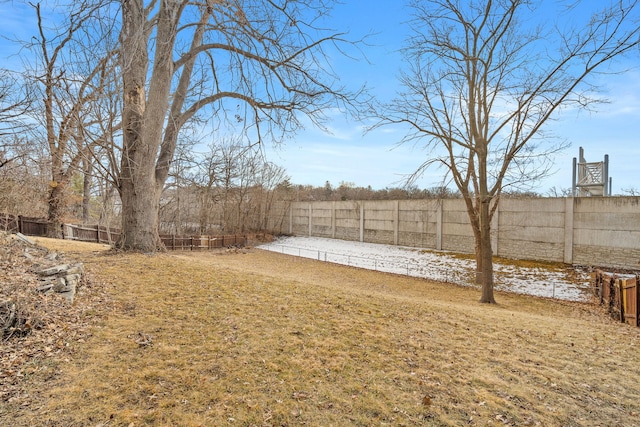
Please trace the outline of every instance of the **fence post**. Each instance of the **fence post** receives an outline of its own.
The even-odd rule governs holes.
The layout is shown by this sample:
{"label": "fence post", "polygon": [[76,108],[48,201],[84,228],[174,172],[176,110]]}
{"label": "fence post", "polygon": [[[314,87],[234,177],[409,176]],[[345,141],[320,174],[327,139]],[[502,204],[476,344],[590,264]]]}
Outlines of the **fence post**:
{"label": "fence post", "polygon": [[293,234],[293,204],[290,204],[289,209],[289,234]]}
{"label": "fence post", "polygon": [[365,220],[364,216],[365,214],[364,201],[360,201],[359,204],[360,204],[359,233],[359,240],[360,242],[364,242],[364,220]]}
{"label": "fence post", "polygon": [[599,269],[596,273],[597,275],[597,284],[598,288],[600,305],[602,305],[604,301],[604,292],[603,288],[604,284],[603,280],[602,273]]}
{"label": "fence post", "polygon": [[609,304],[608,309],[610,314],[613,314],[613,310],[615,306],[615,274],[611,275],[613,276],[608,277],[609,295]]}
{"label": "fence post", "polygon": [[443,242],[443,235],[442,231],[443,227],[443,200],[439,198],[436,213],[436,250],[442,250]]}
{"label": "fence post", "polygon": [[564,263],[569,264],[573,264],[573,256],[574,234],[574,197],[568,197],[565,201],[564,235],[564,246],[563,259]]}
{"label": "fence post", "polygon": [[393,213],[394,218],[393,221],[394,245],[398,246],[399,238],[399,221],[400,217],[399,200],[395,200],[395,202],[393,208],[394,212]]}
{"label": "fence post", "polygon": [[635,322],[634,322],[636,327],[640,326],[640,276],[636,275],[635,280],[635,305],[636,309],[635,316]]}
{"label": "fence post", "polygon": [[625,317],[624,296],[624,280],[622,279],[618,279],[617,281],[619,292],[619,303],[620,317],[621,323],[625,323]]}
{"label": "fence post", "polygon": [[78,227],[72,224],[62,224],[63,238],[64,239],[76,240],[80,240],[80,233],[76,230],[78,230]]}
{"label": "fence post", "polygon": [[336,237],[336,201],[333,201],[332,204],[332,213],[331,222],[332,234],[332,238],[335,239]]}

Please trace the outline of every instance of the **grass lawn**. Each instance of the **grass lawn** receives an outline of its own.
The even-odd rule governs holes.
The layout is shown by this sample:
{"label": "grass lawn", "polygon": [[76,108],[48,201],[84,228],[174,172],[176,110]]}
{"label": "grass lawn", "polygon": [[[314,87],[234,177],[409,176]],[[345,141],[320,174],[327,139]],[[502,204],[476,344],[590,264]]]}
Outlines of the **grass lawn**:
{"label": "grass lawn", "polygon": [[498,306],[480,305],[478,290],[318,262],[257,250],[240,253],[171,253],[157,255],[98,253],[95,245],[38,239],[42,245],[66,251],[68,257],[84,261],[92,285],[80,290],[76,304],[80,307],[98,289],[110,298],[82,308],[79,320],[88,324],[88,333],[76,340],[71,333],[54,358],[34,358],[25,369],[24,384],[33,401],[22,407],[19,400],[0,403],[0,425],[23,426],[478,426],[640,426],[640,329],[613,322],[595,305],[554,301],[512,294],[497,293]]}

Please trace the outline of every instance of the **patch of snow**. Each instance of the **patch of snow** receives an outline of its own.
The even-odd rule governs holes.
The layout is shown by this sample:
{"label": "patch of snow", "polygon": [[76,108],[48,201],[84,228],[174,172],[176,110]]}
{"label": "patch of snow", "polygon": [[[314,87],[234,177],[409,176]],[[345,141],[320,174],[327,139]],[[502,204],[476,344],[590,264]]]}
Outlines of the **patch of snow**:
{"label": "patch of snow", "polygon": [[[470,286],[474,286],[475,270],[475,260],[457,256],[453,253],[415,248],[314,237],[286,237],[256,247],[260,249],[361,268]],[[496,289],[524,294],[575,301],[585,301],[589,300],[590,278],[586,271],[568,266],[564,268],[523,267],[511,264],[503,264],[494,262],[494,281]]]}

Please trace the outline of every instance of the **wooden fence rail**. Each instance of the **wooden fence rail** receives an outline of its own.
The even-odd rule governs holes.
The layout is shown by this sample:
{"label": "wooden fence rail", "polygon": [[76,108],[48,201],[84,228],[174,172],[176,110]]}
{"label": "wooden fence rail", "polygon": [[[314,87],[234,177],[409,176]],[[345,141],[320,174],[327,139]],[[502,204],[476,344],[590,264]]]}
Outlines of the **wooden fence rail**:
{"label": "wooden fence rail", "polygon": [[600,304],[605,306],[612,317],[617,320],[623,323],[627,323],[637,327],[640,326],[640,313],[638,308],[640,299],[640,276],[622,275],[618,275],[597,270],[594,275],[594,291],[599,300]]}
{"label": "wooden fence rail", "polygon": [[247,240],[246,236],[240,235],[199,236],[193,236],[189,237],[170,235],[161,235],[160,237],[165,247],[169,250],[208,250],[232,246],[244,246]]}
{"label": "wooden fence rail", "polygon": [[46,235],[47,233],[48,222],[46,220],[21,216],[16,216],[4,214],[0,216],[0,229],[8,231],[14,231],[19,232],[25,235],[42,236]]}
{"label": "wooden fence rail", "polygon": [[[247,236],[243,235],[192,236],[160,235],[161,240],[167,250],[208,250],[233,246],[244,246],[247,242]],[[63,239],[110,244],[116,243],[120,236],[120,229],[96,225],[85,225],[63,224]],[[1,215],[0,220],[0,229],[19,232],[26,235],[35,236],[46,236],[47,232],[48,222],[42,219],[8,215]]]}
{"label": "wooden fence rail", "polygon": [[95,225],[91,226],[87,225],[81,225],[65,224],[63,227],[63,237],[66,239],[100,243],[112,244],[118,240],[120,236],[120,230],[103,226]]}

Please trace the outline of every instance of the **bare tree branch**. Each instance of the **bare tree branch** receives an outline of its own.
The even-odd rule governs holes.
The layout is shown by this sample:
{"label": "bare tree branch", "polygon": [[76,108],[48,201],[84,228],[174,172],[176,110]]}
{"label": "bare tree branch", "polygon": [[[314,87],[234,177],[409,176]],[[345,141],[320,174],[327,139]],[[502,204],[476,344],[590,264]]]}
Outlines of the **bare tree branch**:
{"label": "bare tree branch", "polygon": [[[210,126],[236,127],[255,144],[267,138],[277,143],[281,137],[302,127],[301,116],[305,116],[320,127],[331,108],[356,113],[362,96],[361,92],[349,92],[337,85],[339,78],[330,68],[330,55],[344,55],[343,47],[356,45],[344,39],[343,33],[324,29],[319,24],[331,6],[331,0],[245,1],[218,1],[160,2],[152,8],[141,0],[122,1],[121,64],[124,85],[123,148],[119,181],[123,204],[123,248],[154,250],[158,244],[157,232],[160,197],[176,151],[180,132],[186,124],[198,116],[207,117]],[[148,57],[151,51],[155,54],[153,61]]]}
{"label": "bare tree branch", "polygon": [[415,1],[411,2],[415,15],[412,24],[413,33],[404,50],[409,69],[401,75],[403,91],[378,114],[380,121],[377,126],[394,123],[409,125],[409,131],[402,141],[425,145],[432,155],[419,168],[413,179],[433,164],[444,165],[465,200],[476,243],[477,281],[483,285],[482,302],[494,302],[491,236],[491,220],[504,189],[530,186],[550,171],[552,156],[565,145],[545,139],[545,129],[561,107],[586,108],[599,100],[591,93],[593,86],[588,79],[614,60],[635,51],[640,44],[639,5],[637,0],[625,0],[602,8],[581,28],[562,30],[557,27],[549,30],[524,24],[535,13],[528,0],[488,0],[484,2],[460,2],[449,0]]}

